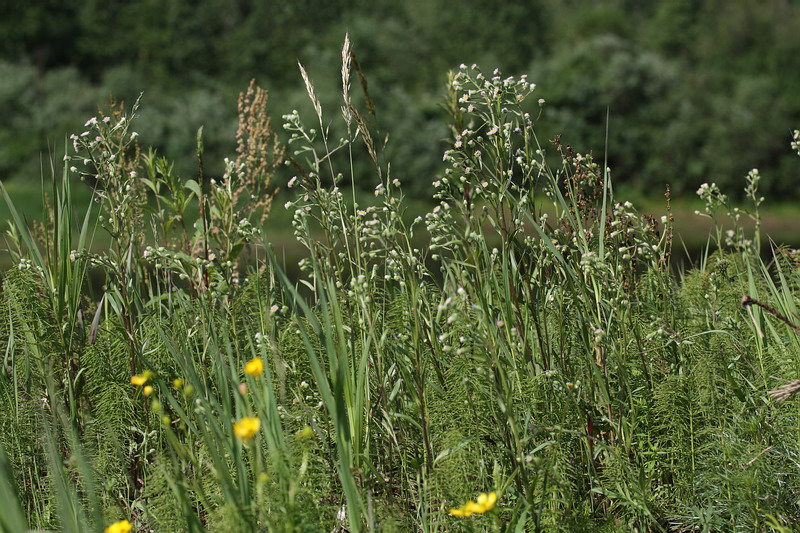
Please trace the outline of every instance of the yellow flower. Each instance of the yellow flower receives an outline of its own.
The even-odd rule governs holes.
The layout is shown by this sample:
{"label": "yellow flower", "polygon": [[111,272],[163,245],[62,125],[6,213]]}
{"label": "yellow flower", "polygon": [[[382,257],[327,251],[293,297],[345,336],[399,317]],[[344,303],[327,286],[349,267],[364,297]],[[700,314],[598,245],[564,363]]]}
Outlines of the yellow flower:
{"label": "yellow flower", "polygon": [[450,514],[457,517],[467,517],[473,514],[482,514],[493,509],[497,500],[496,492],[492,492],[488,493],[483,493],[479,495],[476,501],[471,500],[459,508],[448,509]]}
{"label": "yellow flower", "polygon": [[260,427],[260,420],[256,417],[245,417],[233,424],[234,430],[234,434],[238,437],[246,441],[256,435]]}
{"label": "yellow flower", "polygon": [[481,510],[475,512],[483,513],[488,511],[494,508],[497,498],[496,492],[490,492],[490,493],[479,494],[477,501],[478,506],[480,506]]}
{"label": "yellow flower", "polygon": [[143,394],[146,396],[148,396],[152,394],[154,389],[153,388],[152,386],[148,385],[143,388]]}
{"label": "yellow flower", "polygon": [[104,530],[104,533],[128,533],[132,530],[132,526],[128,520],[124,520],[113,523]]}
{"label": "yellow flower", "polygon": [[175,378],[172,383],[174,388],[178,389],[182,387],[184,384],[184,380],[181,378]]}
{"label": "yellow flower", "polygon": [[453,508],[449,509],[449,513],[453,516],[460,517],[467,517],[473,514],[469,511],[465,510],[463,506],[460,508]]}
{"label": "yellow flower", "polygon": [[298,439],[311,439],[314,435],[314,431],[310,426],[306,425],[300,430],[295,433],[295,437]]}
{"label": "yellow flower", "polygon": [[244,369],[246,373],[254,377],[258,376],[264,371],[264,366],[262,358],[257,357],[247,362]]}
{"label": "yellow flower", "polygon": [[143,386],[155,375],[152,371],[146,370],[141,374],[135,375],[130,378],[131,384],[137,386]]}

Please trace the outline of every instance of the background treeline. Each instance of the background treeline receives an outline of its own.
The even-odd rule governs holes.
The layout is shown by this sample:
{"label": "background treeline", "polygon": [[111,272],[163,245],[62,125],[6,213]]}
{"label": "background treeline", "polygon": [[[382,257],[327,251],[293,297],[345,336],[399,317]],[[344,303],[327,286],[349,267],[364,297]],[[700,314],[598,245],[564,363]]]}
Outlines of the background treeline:
{"label": "background treeline", "polygon": [[608,151],[616,181],[643,191],[661,191],[668,182],[676,192],[694,191],[701,182],[714,181],[731,191],[753,165],[762,169],[764,192],[770,195],[795,195],[796,166],[787,147],[791,130],[800,122],[800,3],[787,0],[673,0],[662,2],[564,0],[487,1],[407,0],[192,1],[188,0],[44,0],[36,2],[3,2],[0,10],[0,179],[39,180],[41,155],[50,145],[61,151],[65,134],[79,132],[84,120],[112,95],[130,104],[141,91],[145,92],[138,129],[144,141],[176,161],[178,172],[189,176],[196,171],[193,155],[197,127],[204,125],[208,171],[220,174],[223,157],[234,155],[237,95],[252,78],[271,91],[273,117],[305,106],[305,93],[295,61],[304,62],[330,110],[342,90],[335,84],[339,50],[345,31],[351,34],[377,110],[374,127],[389,137],[387,154],[410,193],[426,197],[448,135],[439,105],[446,90],[446,72],[463,62],[501,68],[506,75],[527,73],[546,102],[537,128],[544,146],[553,135],[565,131],[562,142],[602,158],[606,143],[606,117],[609,112]]}

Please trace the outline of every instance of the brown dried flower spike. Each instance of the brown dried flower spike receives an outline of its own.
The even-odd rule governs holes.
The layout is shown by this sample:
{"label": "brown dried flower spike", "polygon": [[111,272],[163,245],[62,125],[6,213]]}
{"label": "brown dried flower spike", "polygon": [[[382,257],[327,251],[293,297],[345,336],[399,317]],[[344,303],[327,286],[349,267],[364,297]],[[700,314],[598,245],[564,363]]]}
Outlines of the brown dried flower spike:
{"label": "brown dried flower spike", "polygon": [[[246,92],[240,94],[238,104],[237,154],[236,167],[240,179],[238,187],[234,190],[233,201],[234,205],[241,205],[244,212],[261,209],[261,222],[268,216],[272,200],[277,190],[269,191],[269,185],[276,168],[284,161],[285,149],[279,142],[278,136],[271,130],[271,120],[267,111],[268,95],[267,91],[256,85],[252,79]],[[237,202],[244,195],[242,204]]]}

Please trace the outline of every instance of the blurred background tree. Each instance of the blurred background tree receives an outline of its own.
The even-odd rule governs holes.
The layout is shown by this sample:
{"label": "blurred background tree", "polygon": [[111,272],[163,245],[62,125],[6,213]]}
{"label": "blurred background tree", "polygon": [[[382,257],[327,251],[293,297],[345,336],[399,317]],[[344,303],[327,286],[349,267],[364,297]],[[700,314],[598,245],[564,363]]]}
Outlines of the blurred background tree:
{"label": "blurred background tree", "polygon": [[546,102],[538,130],[542,143],[562,132],[562,142],[602,159],[607,147],[616,182],[640,191],[662,190],[667,182],[678,192],[693,191],[701,182],[712,181],[733,189],[752,166],[762,169],[764,193],[796,199],[797,167],[787,145],[791,130],[800,124],[800,3],[787,0],[672,0],[658,3],[627,0],[512,0],[507,2],[424,0],[298,0],[288,1],[260,0],[43,0],[36,2],[3,2],[0,12],[0,180],[39,180],[41,154],[63,145],[64,136],[76,131],[111,95],[128,103],[145,92],[138,129],[143,142],[176,161],[180,174],[195,174],[194,146],[197,127],[204,125],[208,171],[221,174],[223,157],[233,156],[237,95],[252,78],[271,91],[272,116],[309,108],[295,62],[304,62],[329,110],[337,110],[339,53],[344,34],[349,31],[377,108],[376,127],[389,138],[387,156],[410,193],[427,198],[449,136],[441,109],[447,71],[462,63],[479,63],[486,71],[498,67],[507,75],[528,73]]}

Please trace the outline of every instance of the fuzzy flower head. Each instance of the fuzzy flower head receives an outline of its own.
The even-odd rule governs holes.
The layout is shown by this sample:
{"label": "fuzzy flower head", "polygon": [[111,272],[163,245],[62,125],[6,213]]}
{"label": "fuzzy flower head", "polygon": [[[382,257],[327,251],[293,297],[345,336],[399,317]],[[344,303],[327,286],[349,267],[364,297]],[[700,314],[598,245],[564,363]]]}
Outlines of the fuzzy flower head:
{"label": "fuzzy flower head", "polygon": [[246,363],[244,369],[246,374],[251,376],[256,377],[263,373],[264,369],[263,361],[261,357],[256,357]]}
{"label": "fuzzy flower head", "polygon": [[244,417],[233,425],[235,435],[245,441],[247,441],[256,435],[260,427],[260,419],[256,417]]}
{"label": "fuzzy flower head", "polygon": [[104,533],[128,533],[131,531],[132,527],[131,523],[127,520],[123,520],[114,523],[107,527],[104,531]]}
{"label": "fuzzy flower head", "polygon": [[489,493],[483,493],[478,496],[477,501],[470,500],[461,507],[449,509],[450,514],[457,517],[467,517],[473,514],[483,514],[493,509],[497,500],[496,492],[491,492]]}
{"label": "fuzzy flower head", "polygon": [[150,370],[146,370],[140,374],[134,375],[130,379],[131,384],[135,386],[143,386],[151,379],[156,375]]}

